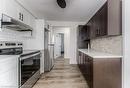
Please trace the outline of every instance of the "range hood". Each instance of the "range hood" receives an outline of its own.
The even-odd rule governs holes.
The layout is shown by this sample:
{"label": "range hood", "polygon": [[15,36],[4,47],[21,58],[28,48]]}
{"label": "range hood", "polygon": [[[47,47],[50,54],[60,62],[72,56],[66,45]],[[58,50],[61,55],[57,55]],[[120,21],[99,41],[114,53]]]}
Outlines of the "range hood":
{"label": "range hood", "polygon": [[28,25],[25,24],[19,21],[8,16],[4,14],[2,14],[1,25],[2,28],[13,29],[11,30],[22,31],[31,31],[34,29]]}

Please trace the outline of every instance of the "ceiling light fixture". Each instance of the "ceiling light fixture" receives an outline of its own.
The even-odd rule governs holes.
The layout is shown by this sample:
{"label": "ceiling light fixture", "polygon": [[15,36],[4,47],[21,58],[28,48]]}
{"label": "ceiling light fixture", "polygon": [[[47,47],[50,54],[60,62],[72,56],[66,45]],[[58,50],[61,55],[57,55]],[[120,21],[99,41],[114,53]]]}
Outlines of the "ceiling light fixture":
{"label": "ceiling light fixture", "polygon": [[57,0],[57,5],[58,3],[59,7],[64,8],[66,8],[66,1],[64,0]]}

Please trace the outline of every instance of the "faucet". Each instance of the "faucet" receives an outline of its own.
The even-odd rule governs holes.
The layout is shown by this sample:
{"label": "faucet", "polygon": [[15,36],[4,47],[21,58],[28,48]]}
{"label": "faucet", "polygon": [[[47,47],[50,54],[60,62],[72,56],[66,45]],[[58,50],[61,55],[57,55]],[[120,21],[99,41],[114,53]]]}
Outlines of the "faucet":
{"label": "faucet", "polygon": [[91,48],[91,44],[89,43],[91,42],[87,43],[88,47],[88,52]]}

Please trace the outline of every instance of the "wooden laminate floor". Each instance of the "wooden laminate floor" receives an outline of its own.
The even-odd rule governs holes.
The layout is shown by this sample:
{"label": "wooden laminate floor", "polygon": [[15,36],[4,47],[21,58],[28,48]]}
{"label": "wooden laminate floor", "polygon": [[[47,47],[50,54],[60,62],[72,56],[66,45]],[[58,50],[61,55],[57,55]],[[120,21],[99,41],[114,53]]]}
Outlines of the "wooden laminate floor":
{"label": "wooden laminate floor", "polygon": [[57,59],[56,59],[54,67],[50,72],[43,74],[36,84],[35,84],[33,88],[89,88],[86,82],[79,69],[77,66],[78,65],[71,65],[69,64],[69,60],[67,59],[59,58]]}

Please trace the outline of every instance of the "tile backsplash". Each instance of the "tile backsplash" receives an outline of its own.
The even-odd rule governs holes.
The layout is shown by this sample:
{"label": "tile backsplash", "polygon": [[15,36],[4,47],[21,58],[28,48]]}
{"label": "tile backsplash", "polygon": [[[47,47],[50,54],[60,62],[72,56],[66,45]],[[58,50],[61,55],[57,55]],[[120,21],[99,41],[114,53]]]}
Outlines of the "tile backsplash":
{"label": "tile backsplash", "polygon": [[122,36],[113,36],[113,37],[99,38],[91,40],[91,49],[92,49],[103,52],[114,54],[122,55],[123,51],[122,47],[123,49],[123,41]]}
{"label": "tile backsplash", "polygon": [[0,41],[15,41],[22,42],[24,45],[25,41],[26,40],[29,38],[25,38],[24,34],[25,36],[25,34],[21,32],[15,31],[8,29],[2,29],[0,32]]}

